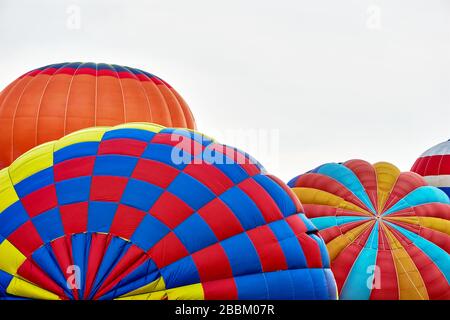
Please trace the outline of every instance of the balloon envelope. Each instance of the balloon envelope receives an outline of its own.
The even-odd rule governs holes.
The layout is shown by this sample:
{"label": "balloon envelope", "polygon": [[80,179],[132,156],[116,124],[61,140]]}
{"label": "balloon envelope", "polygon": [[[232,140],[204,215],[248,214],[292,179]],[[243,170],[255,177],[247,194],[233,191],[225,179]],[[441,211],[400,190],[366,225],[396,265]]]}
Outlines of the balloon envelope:
{"label": "balloon envelope", "polygon": [[301,204],[288,187],[275,177],[265,174],[261,166],[246,154],[218,143],[196,132],[166,128],[151,124],[133,123],[112,128],[98,127],[79,131],[54,142],[42,145],[28,152],[0,172],[0,297],[7,299],[19,297],[38,299],[335,299],[337,292],[324,242],[317,234],[317,230],[303,214]]}
{"label": "balloon envelope", "polygon": [[437,145],[424,152],[415,162],[411,170],[423,176],[428,183],[441,189],[450,197],[450,139]]}
{"label": "balloon envelope", "polygon": [[291,180],[288,184],[302,202],[306,214],[319,230],[327,246],[341,299],[450,299],[450,202],[447,196],[440,190],[427,184],[421,176],[411,172],[401,172],[391,163],[381,162],[373,165],[361,160],[351,160],[344,163],[328,163]]}
{"label": "balloon envelope", "polygon": [[195,121],[187,105],[178,93],[168,84],[158,77],[142,70],[117,65],[75,62],[54,64],[30,71],[13,82],[0,93],[0,127],[2,131],[0,138],[0,168],[6,167],[16,158],[33,147],[46,142],[58,139],[67,134],[78,130],[94,126],[109,126],[129,122],[141,121],[157,123],[165,126],[195,129]]}

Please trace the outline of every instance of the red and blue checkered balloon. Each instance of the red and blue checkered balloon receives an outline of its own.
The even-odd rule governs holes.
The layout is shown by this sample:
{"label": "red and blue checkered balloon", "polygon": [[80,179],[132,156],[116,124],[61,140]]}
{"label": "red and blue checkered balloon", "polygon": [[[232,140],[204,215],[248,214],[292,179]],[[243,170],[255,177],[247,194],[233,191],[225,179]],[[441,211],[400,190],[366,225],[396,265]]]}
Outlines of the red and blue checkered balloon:
{"label": "red and blue checkered balloon", "polygon": [[78,131],[59,140],[42,145],[21,156],[11,166],[0,171],[0,298],[5,299],[29,298],[34,299],[336,299],[336,286],[329,265],[327,250],[315,227],[303,214],[301,204],[287,186],[276,178],[265,173],[260,165],[246,154],[192,131],[167,128],[152,124],[134,123],[111,128],[99,127]]}

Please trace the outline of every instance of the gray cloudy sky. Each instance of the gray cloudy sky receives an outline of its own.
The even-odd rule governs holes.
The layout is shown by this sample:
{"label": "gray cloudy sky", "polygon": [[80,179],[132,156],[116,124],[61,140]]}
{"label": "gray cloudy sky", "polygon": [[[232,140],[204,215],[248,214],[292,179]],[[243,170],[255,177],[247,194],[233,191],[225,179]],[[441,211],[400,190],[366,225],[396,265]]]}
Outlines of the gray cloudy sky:
{"label": "gray cloudy sky", "polygon": [[[4,87],[18,76],[31,69],[52,63],[67,61],[89,61],[121,64],[144,69],[165,79],[177,89],[191,106],[200,131],[215,136],[222,142],[233,144],[249,151],[272,172],[285,180],[325,162],[359,158],[374,162],[382,160],[393,162],[403,170],[408,170],[418,155],[432,145],[450,138],[450,0],[231,0],[159,0],[155,1],[29,0],[0,0],[0,88]],[[253,139],[237,140],[232,136],[242,132],[247,135],[272,133],[276,139],[258,140],[258,147],[247,145]],[[79,29],[73,19],[79,9]]]}

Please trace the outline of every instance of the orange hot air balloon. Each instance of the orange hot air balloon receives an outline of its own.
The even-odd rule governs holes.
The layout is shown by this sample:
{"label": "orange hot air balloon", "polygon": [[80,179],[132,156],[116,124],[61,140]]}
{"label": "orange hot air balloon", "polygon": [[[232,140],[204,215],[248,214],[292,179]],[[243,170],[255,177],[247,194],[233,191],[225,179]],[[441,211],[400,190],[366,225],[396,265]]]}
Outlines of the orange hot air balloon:
{"label": "orange hot air balloon", "polygon": [[69,133],[92,126],[110,126],[128,122],[151,122],[170,127],[196,128],[193,116],[188,106],[181,96],[168,84],[157,76],[138,69],[116,65],[77,62],[55,64],[36,69],[25,74],[13,82],[0,93],[0,169],[5,167],[22,154],[37,145],[60,138]]}

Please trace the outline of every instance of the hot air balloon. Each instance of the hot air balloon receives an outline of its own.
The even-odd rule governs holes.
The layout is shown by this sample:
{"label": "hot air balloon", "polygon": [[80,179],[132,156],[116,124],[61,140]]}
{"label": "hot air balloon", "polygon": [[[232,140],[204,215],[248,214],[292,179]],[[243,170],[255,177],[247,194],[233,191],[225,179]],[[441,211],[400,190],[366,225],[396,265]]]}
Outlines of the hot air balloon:
{"label": "hot air balloon", "polygon": [[94,126],[111,126],[127,122],[151,122],[172,127],[195,128],[195,122],[189,108],[180,95],[168,84],[158,77],[147,72],[133,68],[109,64],[77,63],[63,63],[50,65],[28,72],[7,86],[0,94],[0,127],[2,131],[0,138],[0,169],[6,167],[16,158],[33,147],[46,142],[58,139],[67,134],[78,130]]}
{"label": "hot air balloon", "polygon": [[441,189],[450,197],[450,139],[437,145],[424,152],[415,162],[411,170],[423,176],[428,183]]}
{"label": "hot air balloon", "polygon": [[422,177],[412,172],[402,172],[390,163],[380,162],[373,165],[361,160],[351,160],[344,163],[328,163],[291,180],[288,184],[303,204],[305,213],[320,231],[330,255],[331,267],[335,276],[340,299],[450,299],[450,200],[440,189],[428,185]]}
{"label": "hot air balloon", "polygon": [[337,292],[324,242],[317,234],[317,230],[304,215],[299,201],[286,185],[273,176],[266,174],[260,164],[243,152],[220,144],[194,131],[168,128],[152,124],[132,123],[109,128],[97,127],[78,131],[53,142],[41,145],[26,153],[0,172],[0,296],[4,299],[24,298],[39,299],[335,299]]}

